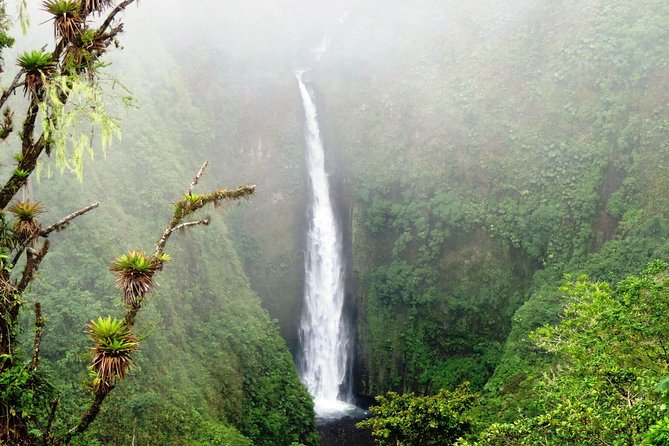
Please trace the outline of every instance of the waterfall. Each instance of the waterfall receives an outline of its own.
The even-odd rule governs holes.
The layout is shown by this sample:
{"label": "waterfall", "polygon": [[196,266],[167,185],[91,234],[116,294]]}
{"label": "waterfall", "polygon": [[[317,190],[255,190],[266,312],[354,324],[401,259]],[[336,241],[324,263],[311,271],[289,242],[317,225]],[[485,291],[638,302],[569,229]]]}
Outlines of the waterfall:
{"label": "waterfall", "polygon": [[300,323],[299,336],[302,349],[300,368],[302,381],[314,398],[316,414],[321,417],[330,417],[354,407],[344,401],[345,397],[339,392],[345,381],[349,362],[348,351],[350,337],[343,318],[345,271],[343,259],[342,230],[336,219],[330,192],[329,178],[325,168],[325,159],[314,95],[303,79],[304,69],[296,72],[305,113],[306,162],[310,180],[311,194],[305,264],[304,306]]}

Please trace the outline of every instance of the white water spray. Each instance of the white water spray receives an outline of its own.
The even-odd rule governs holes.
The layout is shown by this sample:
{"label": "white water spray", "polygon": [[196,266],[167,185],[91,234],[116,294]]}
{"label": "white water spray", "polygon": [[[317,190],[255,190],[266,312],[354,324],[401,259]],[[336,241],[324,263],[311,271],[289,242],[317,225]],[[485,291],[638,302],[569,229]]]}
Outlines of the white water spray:
{"label": "white water spray", "polygon": [[321,417],[335,417],[353,408],[340,394],[340,389],[345,382],[348,365],[348,350],[349,338],[342,315],[344,303],[344,270],[341,227],[337,223],[330,194],[329,179],[325,169],[324,150],[319,128],[317,111],[313,93],[303,80],[304,69],[296,72],[305,112],[306,124],[307,165],[311,187],[310,216],[305,263],[304,307],[299,332],[302,349],[301,378],[314,399],[316,414]]}

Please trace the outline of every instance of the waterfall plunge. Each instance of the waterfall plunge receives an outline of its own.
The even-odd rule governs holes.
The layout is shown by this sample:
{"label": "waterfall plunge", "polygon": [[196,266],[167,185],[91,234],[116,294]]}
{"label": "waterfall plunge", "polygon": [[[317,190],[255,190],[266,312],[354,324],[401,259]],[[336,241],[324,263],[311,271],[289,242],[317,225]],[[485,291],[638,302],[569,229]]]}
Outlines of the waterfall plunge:
{"label": "waterfall plunge", "polygon": [[310,216],[305,263],[304,307],[300,324],[299,336],[302,348],[301,365],[301,379],[314,398],[316,415],[329,419],[355,408],[343,400],[340,391],[346,377],[349,360],[348,355],[349,336],[342,315],[344,303],[344,270],[341,229],[335,217],[325,165],[323,143],[321,138],[313,92],[309,88],[303,80],[304,71],[296,71],[297,78],[305,112],[306,124],[305,134],[307,149],[306,157],[311,189]]}

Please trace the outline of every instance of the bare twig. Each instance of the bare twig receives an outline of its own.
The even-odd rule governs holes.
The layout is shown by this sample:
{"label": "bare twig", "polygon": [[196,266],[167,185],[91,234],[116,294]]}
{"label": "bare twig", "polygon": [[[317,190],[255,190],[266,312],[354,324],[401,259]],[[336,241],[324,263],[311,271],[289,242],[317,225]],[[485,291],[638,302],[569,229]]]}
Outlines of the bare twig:
{"label": "bare twig", "polygon": [[176,226],[172,229],[172,232],[192,226],[199,225],[207,225],[211,222],[209,218],[206,218],[201,220],[197,221],[184,222]]}
{"label": "bare twig", "polygon": [[68,215],[46,228],[36,233],[23,242],[22,246],[18,247],[15,255],[12,261],[12,265],[16,265],[18,261],[25,251],[26,247],[31,246],[38,236],[44,237],[48,237],[50,233],[61,231],[68,225],[70,221],[77,217],[82,215],[99,206],[99,203],[95,203],[78,210]]}
{"label": "bare twig", "polygon": [[8,99],[17,89],[25,84],[25,82],[20,81],[23,72],[19,71],[14,78],[11,84],[5,89],[0,97],[0,107],[4,106],[5,103]]}
{"label": "bare twig", "polygon": [[77,217],[82,215],[98,207],[99,203],[97,202],[78,210],[64,217],[58,221],[46,228],[39,232],[39,236],[46,237],[52,232],[57,232],[62,230],[68,225],[70,221]]}
{"label": "bare twig", "polygon": [[191,183],[191,184],[187,192],[188,195],[192,195],[192,192],[195,187],[204,173],[208,165],[208,161],[205,161],[199,170]]}

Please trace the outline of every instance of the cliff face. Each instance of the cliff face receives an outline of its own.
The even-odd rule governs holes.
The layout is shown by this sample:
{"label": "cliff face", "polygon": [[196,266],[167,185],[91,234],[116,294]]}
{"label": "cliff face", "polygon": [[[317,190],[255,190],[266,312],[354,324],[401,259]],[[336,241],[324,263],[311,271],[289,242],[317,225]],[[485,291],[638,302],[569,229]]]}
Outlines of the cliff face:
{"label": "cliff face", "polygon": [[[332,148],[331,170],[344,175],[338,197],[350,210],[352,260],[359,343],[358,390],[372,394],[389,388],[424,391],[466,380],[481,388],[498,369],[488,388],[497,388],[516,373],[518,361],[529,358],[523,339],[533,327],[557,319],[561,305],[556,290],[564,273],[588,273],[597,278],[615,280],[638,269],[650,258],[668,256],[663,236],[667,233],[666,197],[659,185],[666,181],[667,51],[662,43],[667,6],[653,0],[634,8],[622,2],[555,2],[545,6],[519,0],[494,9],[482,3],[398,6],[378,10],[362,3],[332,35],[328,52],[312,75],[319,89],[327,144]],[[268,230],[257,225],[250,231],[254,255],[268,264],[246,262],[254,286],[266,288],[260,294],[292,343],[299,299],[298,286],[287,283],[300,276],[300,202],[304,185],[299,139],[290,148],[293,166],[272,177],[272,181],[296,181],[294,193],[276,192],[292,216],[278,218],[270,231],[286,236],[273,244]],[[277,214],[267,201],[241,218]],[[298,121],[280,128],[301,132]],[[291,119],[297,114],[295,90]],[[286,97],[294,86],[284,83]]]}
{"label": "cliff face", "polygon": [[[667,176],[660,164],[666,163],[666,101],[667,47],[661,44],[661,22],[669,12],[665,5],[650,1],[637,8],[618,2],[609,3],[564,1],[541,6],[519,1],[493,14],[474,5],[421,6],[383,10],[375,28],[353,19],[342,47],[335,46],[319,73],[334,139],[344,150],[353,210],[353,265],[358,281],[361,389],[374,393],[384,389],[425,390],[467,380],[481,387],[499,366],[496,379],[513,368],[508,361],[528,359],[522,339],[533,327],[556,320],[561,306],[555,292],[563,273],[588,273],[602,279],[616,280],[642,266],[649,258],[666,257],[667,212],[657,205],[667,200],[652,183]],[[344,54],[352,58],[343,69]]]}

